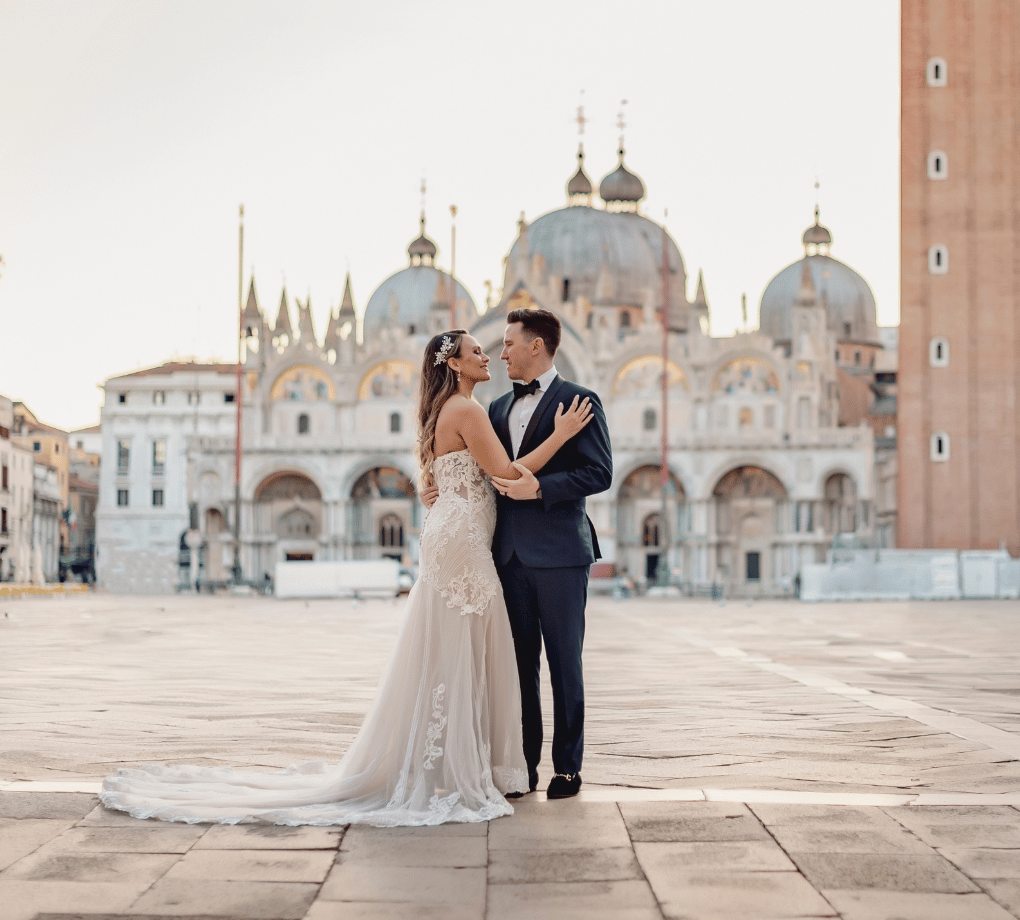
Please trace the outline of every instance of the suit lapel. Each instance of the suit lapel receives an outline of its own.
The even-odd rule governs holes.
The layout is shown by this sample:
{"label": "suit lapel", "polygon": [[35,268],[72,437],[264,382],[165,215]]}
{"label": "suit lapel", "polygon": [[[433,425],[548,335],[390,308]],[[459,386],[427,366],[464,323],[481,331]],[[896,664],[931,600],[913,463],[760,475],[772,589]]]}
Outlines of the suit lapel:
{"label": "suit lapel", "polygon": [[509,419],[511,408],[513,404],[513,392],[500,398],[501,402],[497,403],[495,408],[496,424],[496,432],[508,455],[512,457],[512,444],[510,432]]}
{"label": "suit lapel", "polygon": [[548,390],[544,393],[540,402],[533,413],[524,434],[517,457],[523,456],[528,453],[531,448],[531,443],[540,425],[556,403],[556,396],[563,383],[563,378],[557,374]]}

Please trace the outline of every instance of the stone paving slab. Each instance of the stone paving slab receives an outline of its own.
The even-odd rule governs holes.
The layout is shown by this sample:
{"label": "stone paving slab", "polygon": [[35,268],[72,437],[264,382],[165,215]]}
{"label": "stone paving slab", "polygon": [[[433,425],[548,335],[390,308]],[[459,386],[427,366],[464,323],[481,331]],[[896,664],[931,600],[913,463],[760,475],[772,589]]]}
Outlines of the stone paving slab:
{"label": "stone paving slab", "polygon": [[149,913],[161,916],[186,916],[199,914],[243,920],[302,920],[319,892],[316,884],[279,883],[256,881],[229,881],[198,879],[161,879],[132,904],[132,910],[142,914]]}
{"label": "stone paving slab", "polygon": [[372,901],[379,902],[402,901],[420,904],[452,904],[484,905],[486,898],[486,870],[482,868],[384,866],[347,862],[333,868],[322,887],[319,896],[324,900],[347,901]]}
{"label": "stone paving slab", "polygon": [[1010,920],[1015,916],[983,894],[952,894],[826,890],[823,894],[844,920]]}
{"label": "stone paving slab", "polygon": [[94,796],[102,776],[122,766],[177,761],[274,769],[309,760],[339,761],[367,710],[403,609],[400,603],[279,602],[260,598],[120,598],[91,594],[70,599],[1,601],[0,687],[0,920],[187,917],[244,920],[575,918],[616,920],[842,918],[846,920],[998,920],[1020,916],[1020,678],[1015,603],[798,605],[594,599],[589,608],[585,658],[588,698],[587,753],[581,797],[549,803],[542,792],[515,802],[515,815],[484,824],[413,828],[279,828],[265,825],[191,826],[139,820],[103,808]]}

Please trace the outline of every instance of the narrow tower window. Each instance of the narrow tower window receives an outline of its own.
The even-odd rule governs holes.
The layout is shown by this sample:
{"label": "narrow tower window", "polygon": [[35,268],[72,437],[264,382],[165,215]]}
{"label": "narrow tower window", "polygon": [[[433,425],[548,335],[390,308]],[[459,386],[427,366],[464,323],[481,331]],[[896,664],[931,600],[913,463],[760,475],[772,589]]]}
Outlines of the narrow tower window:
{"label": "narrow tower window", "polygon": [[927,76],[927,82],[930,87],[944,87],[947,83],[947,68],[946,61],[940,57],[934,57],[928,60],[926,76]]}
{"label": "narrow tower window", "polygon": [[930,450],[930,459],[934,462],[945,462],[949,460],[950,452],[950,441],[948,433],[937,431],[931,435]]}
{"label": "narrow tower window", "polygon": [[401,415],[398,413],[391,413],[390,418],[390,433],[399,433],[401,430]]}
{"label": "narrow tower window", "polygon": [[938,336],[931,339],[929,347],[929,353],[930,365],[933,367],[947,367],[949,363],[950,352],[948,339],[942,336]]}
{"label": "narrow tower window", "polygon": [[930,247],[928,254],[928,266],[930,274],[946,274],[948,271],[948,249],[944,246],[939,245]]}
{"label": "narrow tower window", "polygon": [[946,179],[948,175],[947,156],[945,152],[940,150],[935,150],[929,153],[927,166],[929,178],[935,180],[942,180]]}
{"label": "narrow tower window", "polygon": [[656,410],[650,408],[643,411],[643,429],[646,431],[652,431],[656,429],[657,425],[657,415]]}
{"label": "narrow tower window", "polygon": [[297,425],[297,430],[298,434],[307,434],[310,428],[309,417],[307,414],[302,414],[298,416]]}

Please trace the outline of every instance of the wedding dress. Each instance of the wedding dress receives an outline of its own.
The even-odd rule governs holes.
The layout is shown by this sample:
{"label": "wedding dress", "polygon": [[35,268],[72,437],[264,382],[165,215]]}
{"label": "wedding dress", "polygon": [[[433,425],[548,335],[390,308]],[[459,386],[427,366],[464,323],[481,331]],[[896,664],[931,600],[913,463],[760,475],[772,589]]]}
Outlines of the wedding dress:
{"label": "wedding dress", "polygon": [[503,794],[528,791],[528,775],[523,755],[519,682],[510,627],[490,548],[496,514],[493,490],[470,453],[466,449],[436,458],[433,470],[441,493],[426,519],[420,538],[420,576],[409,596],[405,617],[391,658],[360,732],[338,765],[311,763],[271,772],[243,771],[228,767],[165,766],[125,769],[106,779],[100,797],[105,806],[142,818],[232,824],[257,821],[288,825],[332,825],[358,823],[387,826],[484,821],[514,812]]}

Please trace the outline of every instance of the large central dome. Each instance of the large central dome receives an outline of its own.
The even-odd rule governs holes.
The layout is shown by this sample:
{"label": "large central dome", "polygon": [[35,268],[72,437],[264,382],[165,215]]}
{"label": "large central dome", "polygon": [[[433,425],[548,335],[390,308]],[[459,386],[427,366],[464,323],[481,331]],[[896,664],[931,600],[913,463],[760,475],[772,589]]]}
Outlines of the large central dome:
{"label": "large central dome", "polygon": [[[656,305],[661,301],[662,277],[662,227],[635,212],[612,212],[590,207],[566,207],[543,215],[527,226],[512,246],[507,262],[506,290],[511,289],[510,273],[522,258],[531,264],[536,256],[541,257],[549,274],[569,282],[570,300],[582,295],[591,302],[642,307],[649,294]],[[678,304],[686,300],[686,270],[682,256],[675,242],[666,234],[671,303]]]}

